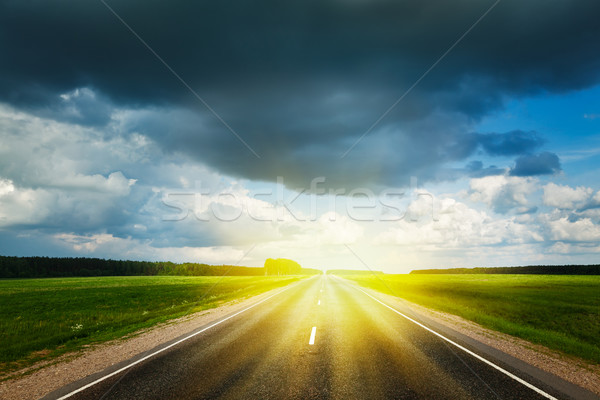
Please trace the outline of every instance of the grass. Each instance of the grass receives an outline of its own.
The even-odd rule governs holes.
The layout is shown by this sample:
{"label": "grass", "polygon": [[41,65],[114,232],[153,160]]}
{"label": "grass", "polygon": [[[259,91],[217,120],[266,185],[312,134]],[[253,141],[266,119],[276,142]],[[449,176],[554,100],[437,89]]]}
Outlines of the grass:
{"label": "grass", "polygon": [[491,329],[502,332],[572,355],[600,364],[600,276],[512,275],[474,275],[458,274],[454,275],[356,275],[343,276],[365,286],[437,310],[457,315]]}
{"label": "grass", "polygon": [[300,277],[275,277],[271,276],[257,277],[182,277],[156,276],[152,277],[112,277],[0,280],[0,372],[5,373],[81,348],[85,345],[115,339],[161,322],[205,309],[215,307],[229,300],[249,297],[297,281]]}

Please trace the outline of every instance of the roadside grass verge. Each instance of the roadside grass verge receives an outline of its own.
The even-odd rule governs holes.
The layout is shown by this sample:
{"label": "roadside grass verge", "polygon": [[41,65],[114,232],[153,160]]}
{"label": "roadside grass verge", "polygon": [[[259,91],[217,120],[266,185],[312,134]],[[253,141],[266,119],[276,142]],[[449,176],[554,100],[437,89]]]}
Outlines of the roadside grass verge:
{"label": "roadside grass verge", "polygon": [[371,288],[387,294],[397,296],[426,307],[460,316],[488,328],[515,336],[595,363],[600,365],[600,276],[515,275],[469,275],[465,274],[449,275],[344,275],[343,277],[354,281],[365,287]]}
{"label": "roadside grass verge", "polygon": [[230,300],[247,298],[297,281],[302,278],[298,276],[277,277],[273,276],[190,277],[173,276],[133,277],[51,278],[46,279],[0,280],[0,375],[82,348],[86,345],[115,339],[158,323],[217,306]]}

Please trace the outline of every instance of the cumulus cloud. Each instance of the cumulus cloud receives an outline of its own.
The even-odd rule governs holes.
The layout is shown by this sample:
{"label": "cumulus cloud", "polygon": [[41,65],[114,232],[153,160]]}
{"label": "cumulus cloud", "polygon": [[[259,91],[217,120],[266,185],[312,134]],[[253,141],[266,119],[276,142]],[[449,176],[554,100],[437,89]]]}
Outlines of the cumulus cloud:
{"label": "cumulus cloud", "polygon": [[[80,232],[116,224],[139,205],[137,178],[127,174],[135,175],[143,166],[144,154],[150,145],[135,135],[126,137],[107,136],[92,128],[76,126],[20,112],[6,106],[0,106],[0,133],[2,140],[0,150],[0,226],[7,227],[27,226],[31,228],[62,229]],[[135,168],[131,168],[132,161],[141,163]]]}
{"label": "cumulus cloud", "polygon": [[[553,255],[562,255],[562,256],[572,260],[576,258],[576,256],[581,255],[595,254],[600,253],[600,247],[593,244],[565,242],[558,241],[548,248],[547,252]],[[577,261],[568,261],[571,263],[577,263]]]}
{"label": "cumulus cloud", "polygon": [[572,209],[581,206],[589,200],[593,192],[591,188],[579,186],[576,189],[566,185],[558,185],[551,182],[543,187],[543,203],[548,206],[563,209]]}
{"label": "cumulus cloud", "polygon": [[118,175],[114,175],[108,184],[102,178],[119,171],[126,175],[136,175],[152,162],[160,153],[150,139],[135,132],[129,135],[122,136],[110,129],[101,130],[34,116],[5,105],[0,105],[0,136],[2,140],[0,147],[0,176],[11,180],[17,185],[23,187],[83,187],[110,190],[124,182],[124,191],[132,182],[122,181]]}
{"label": "cumulus cloud", "polygon": [[182,262],[200,262],[212,264],[237,264],[244,255],[244,251],[227,246],[195,247],[184,247],[170,248],[166,247],[158,248],[152,246],[150,241],[142,241],[132,238],[120,238],[106,233],[87,235],[63,234],[55,234],[54,239],[73,249],[75,253],[84,256],[88,256],[99,253],[114,259],[134,259]]}
{"label": "cumulus cloud", "polygon": [[470,184],[469,200],[476,202],[482,202],[496,212],[501,213],[506,213],[510,211],[523,212],[531,211],[531,205],[529,201],[530,195],[538,189],[538,181],[534,178],[527,178],[507,176],[492,176],[481,178],[471,179]]}
{"label": "cumulus cloud", "polygon": [[480,246],[491,246],[495,245],[537,242],[544,240],[540,232],[529,224],[525,224],[516,217],[502,218],[497,219],[483,211],[479,211],[453,199],[447,198],[440,201],[439,217],[434,220],[428,220],[423,223],[413,222],[409,220],[403,220],[397,223],[395,227],[379,234],[375,240],[376,244],[419,245],[435,245],[441,248],[466,248]]}
{"label": "cumulus cloud", "polygon": [[8,179],[4,179],[0,178],[0,197],[1,197],[14,191],[15,189],[12,181]]}
{"label": "cumulus cloud", "polygon": [[129,193],[132,180],[126,179],[120,171],[106,177],[98,176],[80,176],[76,178],[69,190],[53,188],[20,188],[13,185],[12,181],[4,180],[4,194],[0,196],[0,227],[30,226],[35,228],[41,226],[75,230],[86,229],[96,229],[118,218],[122,218],[124,213],[129,207],[125,200]]}
{"label": "cumulus cloud", "polygon": [[550,235],[552,240],[563,241],[569,241],[596,242],[600,240],[600,226],[593,223],[590,218],[585,218],[574,221],[570,221],[567,217],[562,217],[555,220],[548,220],[547,224],[550,230]]}

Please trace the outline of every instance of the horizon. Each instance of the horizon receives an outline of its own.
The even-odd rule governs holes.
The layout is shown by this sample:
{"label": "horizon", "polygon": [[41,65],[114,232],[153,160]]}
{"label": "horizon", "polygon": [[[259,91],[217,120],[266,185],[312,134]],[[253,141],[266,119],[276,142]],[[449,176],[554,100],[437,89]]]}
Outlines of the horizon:
{"label": "horizon", "polygon": [[[300,265],[302,269],[317,270],[326,273],[329,271],[353,271],[388,274],[409,274],[416,271],[426,271],[433,270],[437,271],[457,269],[463,270],[482,269],[495,269],[539,267],[585,267],[600,266],[600,264],[528,264],[530,265],[490,266],[465,267],[443,268],[436,267],[421,269],[412,269],[407,272],[397,273],[387,273],[381,270],[376,269],[340,268],[330,268]],[[257,269],[262,269],[266,268],[265,266],[255,267],[245,265],[217,264],[210,264],[193,261],[185,261],[176,263],[168,260],[160,260],[154,261],[139,259],[140,260],[124,259],[98,258],[98,259],[106,261],[138,262],[161,263],[171,263],[177,265],[191,264],[206,265],[209,267],[237,267]],[[26,256],[12,256],[12,257],[29,258],[48,258],[52,259],[69,258],[75,258],[94,259],[94,257],[68,257]],[[295,262],[295,260],[283,259],[287,260]],[[0,257],[11,257],[0,255]]]}

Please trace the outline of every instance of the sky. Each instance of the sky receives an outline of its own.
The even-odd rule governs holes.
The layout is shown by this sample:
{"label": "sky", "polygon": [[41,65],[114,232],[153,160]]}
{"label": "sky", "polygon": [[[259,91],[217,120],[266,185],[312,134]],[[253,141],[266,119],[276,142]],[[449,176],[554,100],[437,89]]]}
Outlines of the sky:
{"label": "sky", "polygon": [[306,267],[370,269],[399,274],[422,268],[599,263],[600,249],[600,83],[600,3],[594,0],[456,1],[327,0],[234,2],[105,0],[78,2],[1,0],[0,11],[0,254],[22,256],[66,256],[263,266],[265,258],[292,258]]}

